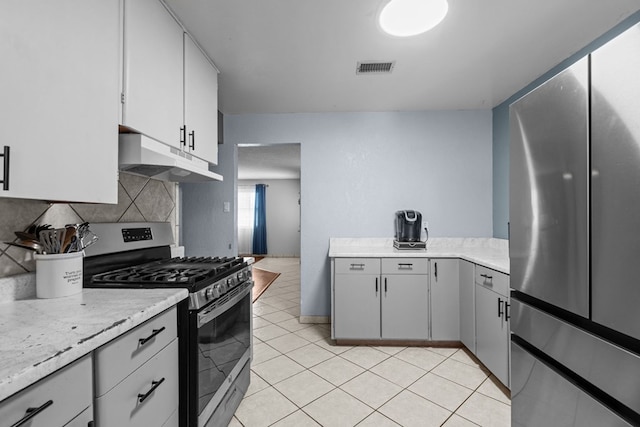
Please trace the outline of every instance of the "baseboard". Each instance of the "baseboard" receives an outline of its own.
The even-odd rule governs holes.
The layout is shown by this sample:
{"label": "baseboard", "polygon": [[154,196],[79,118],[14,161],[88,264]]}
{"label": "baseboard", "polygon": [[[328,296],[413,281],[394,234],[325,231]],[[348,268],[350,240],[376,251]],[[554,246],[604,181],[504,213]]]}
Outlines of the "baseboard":
{"label": "baseboard", "polygon": [[300,315],[299,322],[303,324],[329,324],[330,322],[330,316],[304,316]]}

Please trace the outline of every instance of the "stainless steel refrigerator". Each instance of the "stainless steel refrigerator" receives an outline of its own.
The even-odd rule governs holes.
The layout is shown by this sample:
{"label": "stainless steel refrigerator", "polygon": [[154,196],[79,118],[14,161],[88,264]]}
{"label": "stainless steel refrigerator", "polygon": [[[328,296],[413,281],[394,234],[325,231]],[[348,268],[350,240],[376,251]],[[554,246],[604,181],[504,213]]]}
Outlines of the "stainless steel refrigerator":
{"label": "stainless steel refrigerator", "polygon": [[511,340],[512,426],[590,427],[640,425],[640,25],[636,25],[512,104],[510,108],[510,174]]}

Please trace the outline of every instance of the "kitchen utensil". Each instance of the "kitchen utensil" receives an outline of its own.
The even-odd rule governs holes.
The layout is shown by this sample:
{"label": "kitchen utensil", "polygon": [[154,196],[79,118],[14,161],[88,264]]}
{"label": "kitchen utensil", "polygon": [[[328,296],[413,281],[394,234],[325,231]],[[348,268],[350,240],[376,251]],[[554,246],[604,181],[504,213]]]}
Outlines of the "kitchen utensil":
{"label": "kitchen utensil", "polygon": [[43,251],[43,246],[38,243],[34,241],[26,241],[22,242],[3,242],[6,244],[28,250],[34,251],[40,255]]}
{"label": "kitchen utensil", "polygon": [[14,233],[16,236],[17,237],[23,240],[32,240],[36,241],[38,240],[35,234],[36,233],[31,233],[19,231],[15,231]]}

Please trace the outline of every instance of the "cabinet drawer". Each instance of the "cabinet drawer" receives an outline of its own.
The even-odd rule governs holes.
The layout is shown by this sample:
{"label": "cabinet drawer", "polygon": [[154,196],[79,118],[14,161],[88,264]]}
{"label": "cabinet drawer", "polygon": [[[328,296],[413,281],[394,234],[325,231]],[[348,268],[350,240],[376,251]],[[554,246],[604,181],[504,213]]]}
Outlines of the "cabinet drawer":
{"label": "cabinet drawer", "polygon": [[[148,426],[162,426],[171,416],[178,406],[178,339],[174,339],[168,346],[158,353],[106,394],[95,399],[95,411],[96,425],[103,427]],[[140,401],[146,393],[147,397],[141,402]],[[156,389],[150,392],[156,383]]]}
{"label": "cabinet drawer", "polygon": [[95,388],[97,397],[103,395],[162,349],[169,343],[177,337],[177,325],[176,308],[174,307],[99,348],[94,353],[95,361]]}
{"label": "cabinet drawer", "polygon": [[24,424],[30,427],[38,427],[61,426],[68,423],[92,404],[92,367],[91,356],[87,355],[81,359],[57,371],[22,391],[0,403],[0,418],[2,425],[12,425],[25,417],[28,408],[40,408],[47,403],[51,402],[29,421]]}
{"label": "cabinet drawer", "polygon": [[428,258],[382,258],[382,274],[428,274]]}
{"label": "cabinet drawer", "polygon": [[380,274],[380,258],[335,258],[335,274]]}
{"label": "cabinet drawer", "polygon": [[478,265],[475,266],[475,282],[479,285],[486,287],[501,295],[505,296],[509,296],[509,276],[503,273]]}

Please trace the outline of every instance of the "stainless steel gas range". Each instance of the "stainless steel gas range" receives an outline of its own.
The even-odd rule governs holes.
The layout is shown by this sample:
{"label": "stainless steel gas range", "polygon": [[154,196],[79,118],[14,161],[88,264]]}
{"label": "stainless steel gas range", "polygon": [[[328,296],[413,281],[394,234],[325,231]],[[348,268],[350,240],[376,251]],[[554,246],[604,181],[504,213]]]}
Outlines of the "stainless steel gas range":
{"label": "stainless steel gas range", "polygon": [[226,426],[232,417],[248,387],[252,352],[252,309],[251,292],[253,285],[250,265],[241,258],[213,257],[172,257],[170,244],[174,243],[170,223],[92,223],[91,228],[100,240],[87,250],[84,262],[84,286],[106,288],[157,288],[161,287],[186,288],[189,292],[189,298],[178,305],[178,317],[180,380],[180,426]]}

